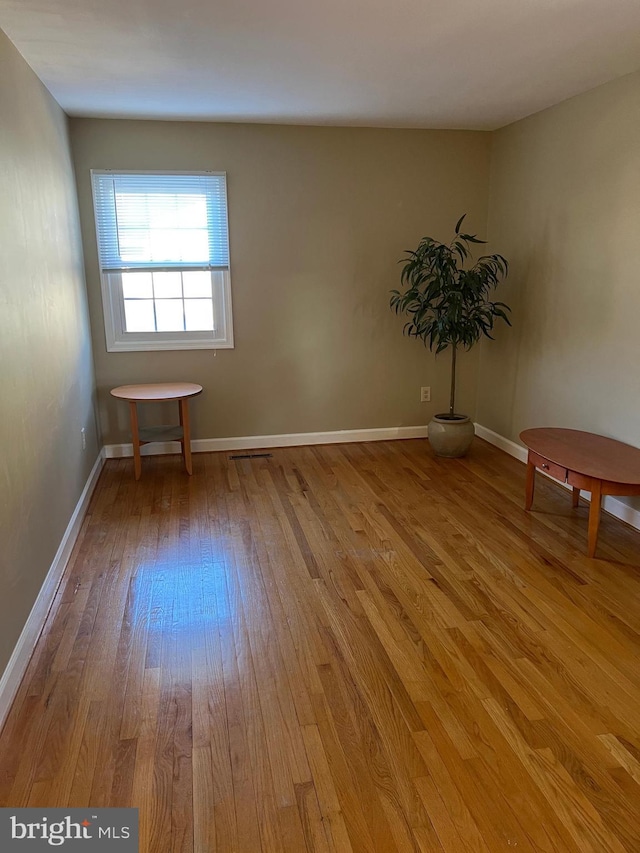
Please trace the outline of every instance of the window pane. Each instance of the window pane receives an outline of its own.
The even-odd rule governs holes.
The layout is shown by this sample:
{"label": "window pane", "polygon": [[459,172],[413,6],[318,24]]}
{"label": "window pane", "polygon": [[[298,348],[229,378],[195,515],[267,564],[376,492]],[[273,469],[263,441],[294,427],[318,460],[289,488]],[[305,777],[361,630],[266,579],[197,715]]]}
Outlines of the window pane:
{"label": "window pane", "polygon": [[156,229],[148,231],[150,257],[152,261],[159,263],[164,262],[174,262],[182,260],[181,252],[180,231],[171,229]]}
{"label": "window pane", "polygon": [[115,195],[115,203],[118,229],[128,230],[135,228],[147,228],[149,223],[149,194],[130,192],[123,192],[116,190]]}
{"label": "window pane", "polygon": [[212,299],[185,299],[184,304],[186,331],[210,331],[214,329],[213,310]]}
{"label": "window pane", "polygon": [[156,307],[157,331],[184,331],[183,303],[181,299],[157,299],[155,303]]}
{"label": "window pane", "polygon": [[123,295],[125,299],[149,299],[153,298],[152,279],[151,273],[145,272],[135,272],[131,273],[122,273],[122,283]]}
{"label": "window pane", "polygon": [[126,332],[155,332],[155,325],[153,305],[153,300],[129,300],[125,299],[124,303],[125,309]]}
{"label": "window pane", "polygon": [[180,197],[180,203],[177,216],[178,222],[178,226],[182,228],[207,228],[207,208],[206,197],[203,195],[184,195]]}
{"label": "window pane", "polygon": [[119,229],[118,235],[118,239],[122,260],[126,262],[147,261],[150,255],[149,231],[140,229]]}
{"label": "window pane", "polygon": [[209,243],[208,234],[206,229],[189,229],[179,232],[181,236],[182,260],[195,262],[200,261],[207,262],[209,258]]}
{"label": "window pane", "polygon": [[[153,229],[148,232],[148,248],[151,260],[158,263],[164,262],[194,262],[209,263],[209,243],[207,229],[176,229]],[[136,243],[135,252],[140,250]]]}
{"label": "window pane", "polygon": [[175,195],[162,193],[155,193],[148,196],[149,212],[149,217],[148,222],[150,228],[171,229],[175,228],[177,224],[177,198]]}
{"label": "window pane", "polygon": [[211,279],[211,273],[204,271],[184,271],[183,277],[184,296],[192,298],[198,297],[211,298],[211,290],[212,286]]}
{"label": "window pane", "polygon": [[181,298],[182,296],[181,271],[174,272],[161,272],[153,273],[154,290],[156,299]]}

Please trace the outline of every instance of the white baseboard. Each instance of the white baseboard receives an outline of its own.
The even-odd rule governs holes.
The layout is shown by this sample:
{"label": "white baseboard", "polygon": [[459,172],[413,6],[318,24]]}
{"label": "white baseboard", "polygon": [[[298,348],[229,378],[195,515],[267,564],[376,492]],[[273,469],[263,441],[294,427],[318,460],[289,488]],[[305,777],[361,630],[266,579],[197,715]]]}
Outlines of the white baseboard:
{"label": "white baseboard", "polygon": [[[364,442],[401,439],[423,438],[427,436],[427,426],[391,427],[288,434],[201,439],[191,440],[192,452],[201,452],[260,449],[281,447],[356,442]],[[142,455],[160,455],[180,452],[180,442],[158,442],[142,446]],[[131,457],[133,453],[132,444],[107,444],[104,449],[107,458]]]}
{"label": "white baseboard", "polygon": [[0,681],[0,731],[5,720],[27,668],[34,649],[43,628],[67,563],[77,539],[91,497],[104,463],[105,455],[103,449],[98,456],[78,501],[44,581]]}
{"label": "white baseboard", "polygon": [[483,439],[523,462],[526,462],[528,454],[526,447],[518,444],[485,427],[477,423],[475,425],[475,432],[478,437]]}
{"label": "white baseboard", "polygon": [[[475,424],[476,435],[521,461],[526,463],[528,454],[526,448],[479,424]],[[615,517],[623,521],[636,529],[640,530],[640,512],[618,498],[610,496],[605,496],[602,503],[603,509]],[[590,502],[590,493],[581,491],[581,498]],[[566,483],[559,483],[570,491],[572,486]]]}

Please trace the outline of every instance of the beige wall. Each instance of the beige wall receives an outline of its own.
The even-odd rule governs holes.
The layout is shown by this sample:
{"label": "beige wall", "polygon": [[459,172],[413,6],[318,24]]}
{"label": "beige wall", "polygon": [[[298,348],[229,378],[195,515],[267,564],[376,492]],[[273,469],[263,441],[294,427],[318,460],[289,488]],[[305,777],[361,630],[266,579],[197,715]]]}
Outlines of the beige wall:
{"label": "beige wall", "polygon": [[[0,336],[0,397],[3,406],[0,421],[0,463],[2,483],[0,509],[0,674],[5,666],[55,554],[98,452],[92,397],[93,375],[74,181],[69,151],[65,116],[2,32],[0,34],[0,303],[2,307],[2,332]],[[80,428],[87,429],[87,450],[82,452]]]}
{"label": "beige wall", "polygon": [[513,306],[514,330],[500,330],[497,342],[482,346],[479,382],[478,422],[513,440],[526,427],[554,425],[600,432],[640,447],[640,282],[638,274],[638,250],[640,246],[640,74],[634,74],[606,85],[494,133],[489,218],[490,247],[505,254],[512,262],[512,272],[502,297]]}
{"label": "beige wall", "polygon": [[[426,233],[448,239],[458,215],[467,211],[469,224],[482,235],[485,231],[490,136],[483,133],[72,119],[71,132],[81,212],[102,431],[106,444],[129,441],[126,407],[109,397],[109,388],[122,383],[184,379],[202,383],[205,393],[193,403],[194,438],[202,438],[425,424],[433,413],[447,408],[448,355],[435,358],[419,343],[402,337],[403,321],[388,310],[389,289],[398,285],[398,258]],[[228,173],[235,349],[212,352],[106,353],[89,176],[90,168],[157,170],[220,170]],[[471,413],[475,403],[477,354],[463,356],[458,407]],[[419,403],[419,387],[431,384],[433,404]]]}

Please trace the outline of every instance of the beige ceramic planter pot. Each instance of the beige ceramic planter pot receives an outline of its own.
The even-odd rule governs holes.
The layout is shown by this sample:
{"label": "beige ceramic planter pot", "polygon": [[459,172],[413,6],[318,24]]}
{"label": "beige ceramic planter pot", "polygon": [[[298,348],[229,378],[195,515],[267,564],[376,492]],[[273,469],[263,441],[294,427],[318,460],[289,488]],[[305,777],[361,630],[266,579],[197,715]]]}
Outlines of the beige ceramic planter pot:
{"label": "beige ceramic planter pot", "polygon": [[442,457],[457,458],[465,455],[469,449],[475,433],[473,424],[468,416],[456,415],[452,417],[445,413],[434,416],[428,427],[428,439],[436,455]]}

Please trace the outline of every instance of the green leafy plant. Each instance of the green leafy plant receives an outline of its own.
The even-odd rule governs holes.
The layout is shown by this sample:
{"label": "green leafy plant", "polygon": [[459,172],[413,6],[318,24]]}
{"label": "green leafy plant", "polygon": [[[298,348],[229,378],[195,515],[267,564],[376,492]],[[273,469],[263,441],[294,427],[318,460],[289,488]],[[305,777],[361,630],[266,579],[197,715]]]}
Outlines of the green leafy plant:
{"label": "green leafy plant", "polygon": [[443,244],[429,237],[422,238],[416,250],[406,250],[407,257],[398,262],[404,264],[401,274],[401,285],[407,289],[391,291],[390,307],[397,313],[406,313],[410,318],[404,327],[404,333],[411,337],[420,338],[436,355],[450,346],[452,351],[450,405],[448,418],[455,419],[461,416],[455,414],[456,364],[457,349],[461,346],[468,350],[484,335],[490,338],[496,320],[501,319],[511,326],[508,315],[509,307],[504,303],[490,301],[491,292],[508,273],[508,262],[501,254],[483,255],[471,266],[464,267],[472,259],[470,245],[486,243],[473,235],[460,232],[466,214],[460,218],[455,227],[455,236],[450,244]]}

